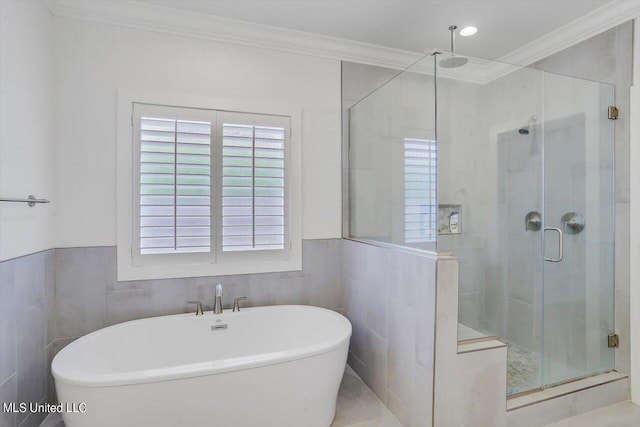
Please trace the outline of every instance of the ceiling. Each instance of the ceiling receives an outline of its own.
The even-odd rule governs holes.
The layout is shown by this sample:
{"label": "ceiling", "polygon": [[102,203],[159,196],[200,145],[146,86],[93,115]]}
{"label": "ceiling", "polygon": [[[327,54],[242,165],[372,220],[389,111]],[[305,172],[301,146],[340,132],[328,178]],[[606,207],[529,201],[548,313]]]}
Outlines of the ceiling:
{"label": "ceiling", "polygon": [[137,0],[146,3],[279,27],[319,34],[421,53],[435,48],[447,50],[449,43],[448,25],[455,24],[460,28],[471,24],[480,30],[474,37],[457,37],[457,49],[460,53],[490,59],[498,59],[560,27],[573,21],[610,2],[609,0],[393,0]]}

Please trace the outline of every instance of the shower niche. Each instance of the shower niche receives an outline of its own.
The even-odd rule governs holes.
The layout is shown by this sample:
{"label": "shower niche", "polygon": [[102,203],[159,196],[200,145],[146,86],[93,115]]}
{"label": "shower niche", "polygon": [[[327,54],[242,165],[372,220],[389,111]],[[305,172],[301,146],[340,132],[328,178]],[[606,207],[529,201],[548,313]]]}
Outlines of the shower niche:
{"label": "shower niche", "polygon": [[[613,153],[614,122],[607,118],[608,106],[616,104],[612,85],[466,56],[445,52],[429,55],[389,81],[349,109],[349,237],[409,247],[414,249],[453,254],[459,259],[459,340],[495,337],[508,344],[508,375],[507,394],[513,395],[612,370],[614,366],[614,350],[607,346],[607,336],[614,332],[614,160]],[[427,148],[420,150],[406,141],[418,141]],[[535,227],[527,219],[530,212],[536,212]]]}
{"label": "shower niche", "polygon": [[439,204],[438,217],[438,235],[449,235],[462,234],[462,221],[463,217],[462,206],[461,204]]}

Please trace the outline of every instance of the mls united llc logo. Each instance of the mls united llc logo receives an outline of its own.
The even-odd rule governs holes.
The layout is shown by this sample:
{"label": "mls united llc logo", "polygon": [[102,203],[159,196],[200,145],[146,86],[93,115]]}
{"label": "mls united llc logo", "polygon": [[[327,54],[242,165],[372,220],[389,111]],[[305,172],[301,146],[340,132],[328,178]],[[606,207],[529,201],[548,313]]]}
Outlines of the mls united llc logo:
{"label": "mls united llc logo", "polygon": [[62,403],[54,405],[48,403],[4,402],[2,408],[4,413],[64,413],[86,413],[86,403]]}

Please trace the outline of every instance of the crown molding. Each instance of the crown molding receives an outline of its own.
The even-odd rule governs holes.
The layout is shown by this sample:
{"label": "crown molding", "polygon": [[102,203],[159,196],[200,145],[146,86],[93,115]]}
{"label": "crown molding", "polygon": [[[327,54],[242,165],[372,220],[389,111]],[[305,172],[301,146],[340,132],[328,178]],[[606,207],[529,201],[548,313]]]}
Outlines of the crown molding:
{"label": "crown molding", "polygon": [[615,0],[596,9],[580,18],[565,25],[533,41],[500,58],[486,69],[484,77],[485,82],[489,82],[510,73],[517,68],[527,66],[595,36],[616,26],[640,16],[640,3],[636,0]]}
{"label": "crown molding", "polygon": [[55,16],[85,20],[124,27],[181,36],[188,37],[317,57],[355,62],[396,69],[404,69],[422,58],[423,54],[333,37],[253,23],[156,5],[128,0],[117,1],[73,0],[43,0]]}
{"label": "crown molding", "polygon": [[636,0],[615,0],[596,9],[580,18],[557,29],[543,36],[538,39],[519,48],[509,54],[502,57],[498,61],[506,63],[524,66],[529,65],[576,44],[586,40],[616,26],[632,19],[640,15],[640,3]]}
{"label": "crown molding", "polygon": [[[272,50],[289,53],[365,64],[400,70],[407,68],[424,58],[425,54],[316,34],[253,23],[129,0],[114,1],[78,0],[43,0],[55,16],[84,20],[155,32]],[[439,70],[439,76],[481,84],[487,83],[592,37],[635,17],[640,16],[640,3],[635,0],[617,0],[606,4],[584,16],[564,26],[559,28],[495,61],[488,61],[487,65],[469,64],[455,71]],[[424,60],[412,69],[418,72],[432,73]]]}

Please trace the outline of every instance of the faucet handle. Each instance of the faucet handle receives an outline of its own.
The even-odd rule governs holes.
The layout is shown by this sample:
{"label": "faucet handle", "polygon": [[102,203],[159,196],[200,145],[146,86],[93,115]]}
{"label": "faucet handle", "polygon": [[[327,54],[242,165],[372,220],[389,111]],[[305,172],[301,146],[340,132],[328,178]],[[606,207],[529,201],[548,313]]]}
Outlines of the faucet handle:
{"label": "faucet handle", "polygon": [[243,296],[241,297],[234,298],[233,303],[233,312],[240,311],[239,302],[243,300],[247,300],[247,296]]}
{"label": "faucet handle", "polygon": [[188,301],[189,304],[196,304],[196,316],[204,314],[203,313],[203,307],[201,301]]}

